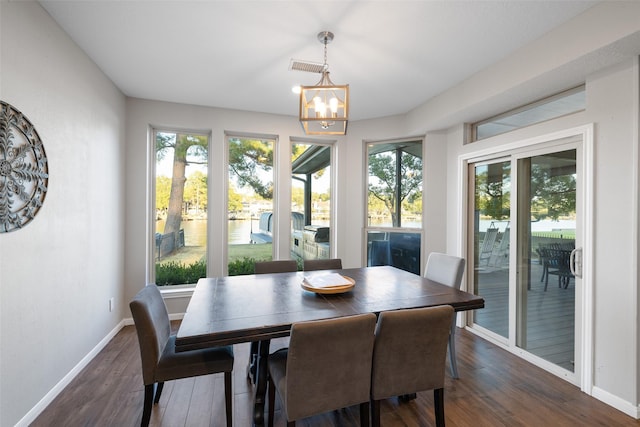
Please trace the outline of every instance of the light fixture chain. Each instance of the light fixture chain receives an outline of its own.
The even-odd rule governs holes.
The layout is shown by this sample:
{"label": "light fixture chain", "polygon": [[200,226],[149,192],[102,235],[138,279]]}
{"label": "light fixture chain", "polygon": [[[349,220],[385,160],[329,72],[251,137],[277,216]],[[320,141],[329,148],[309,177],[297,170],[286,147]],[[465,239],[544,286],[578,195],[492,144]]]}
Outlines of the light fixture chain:
{"label": "light fixture chain", "polygon": [[325,36],[324,43],[324,64],[326,67],[327,63],[327,39]]}

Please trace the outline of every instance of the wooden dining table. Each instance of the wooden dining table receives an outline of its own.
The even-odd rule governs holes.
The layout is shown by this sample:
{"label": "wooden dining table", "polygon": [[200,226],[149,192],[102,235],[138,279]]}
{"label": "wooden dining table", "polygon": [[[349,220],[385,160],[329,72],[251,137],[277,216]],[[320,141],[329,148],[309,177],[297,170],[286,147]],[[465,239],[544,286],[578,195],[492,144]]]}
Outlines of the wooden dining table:
{"label": "wooden dining table", "polygon": [[[193,349],[251,342],[259,342],[259,352],[257,366],[253,416],[255,425],[263,425],[267,377],[266,363],[271,339],[289,335],[292,324],[298,322],[334,318],[366,313],[379,313],[384,311],[446,305],[451,305],[457,312],[484,308],[484,301],[482,297],[446,286],[412,273],[389,266],[379,266],[347,269],[235,276],[215,278],[202,278],[197,283],[176,337],[176,351],[187,351]],[[336,273],[354,280],[355,284],[352,289],[344,293],[328,294],[309,291],[302,288],[303,279]]]}

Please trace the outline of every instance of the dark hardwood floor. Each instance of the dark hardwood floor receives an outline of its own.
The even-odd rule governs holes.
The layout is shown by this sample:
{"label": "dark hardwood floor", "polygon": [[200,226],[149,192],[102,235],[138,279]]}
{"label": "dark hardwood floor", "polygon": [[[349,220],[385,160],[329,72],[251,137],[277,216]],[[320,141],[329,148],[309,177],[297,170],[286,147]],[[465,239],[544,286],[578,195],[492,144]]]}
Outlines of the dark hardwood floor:
{"label": "dark hardwood floor", "polygon": [[[526,362],[466,331],[458,330],[457,337],[458,367],[461,379],[452,380],[447,372],[445,390],[445,414],[447,427],[472,426],[640,426],[640,422],[579,391],[576,387]],[[141,417],[143,394],[138,344],[134,326],[126,326],[36,420],[31,426],[139,426]],[[181,380],[166,383],[160,402],[152,411],[151,426],[224,426],[223,378],[222,374]],[[419,392],[417,399],[407,403],[399,403],[397,399],[385,400],[381,406],[382,426],[435,426],[433,411],[433,392]],[[245,368],[248,355],[248,345],[240,345],[235,348],[236,359],[234,378],[234,426],[251,426],[251,388],[245,378]],[[302,420],[296,425],[313,427],[344,426],[359,426],[358,408],[354,407]],[[277,410],[275,426],[285,426],[285,421]]]}

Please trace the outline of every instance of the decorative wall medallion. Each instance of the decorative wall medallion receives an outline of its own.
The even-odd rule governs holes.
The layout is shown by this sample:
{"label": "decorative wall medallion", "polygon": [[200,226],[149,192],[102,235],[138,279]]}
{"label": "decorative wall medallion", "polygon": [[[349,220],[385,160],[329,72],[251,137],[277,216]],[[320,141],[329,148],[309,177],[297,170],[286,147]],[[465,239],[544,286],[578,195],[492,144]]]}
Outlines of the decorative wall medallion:
{"label": "decorative wall medallion", "polygon": [[48,184],[48,170],[46,154],[38,133],[28,119],[19,111],[9,104],[0,100],[0,233],[9,232],[21,228],[33,219],[43,204]]}

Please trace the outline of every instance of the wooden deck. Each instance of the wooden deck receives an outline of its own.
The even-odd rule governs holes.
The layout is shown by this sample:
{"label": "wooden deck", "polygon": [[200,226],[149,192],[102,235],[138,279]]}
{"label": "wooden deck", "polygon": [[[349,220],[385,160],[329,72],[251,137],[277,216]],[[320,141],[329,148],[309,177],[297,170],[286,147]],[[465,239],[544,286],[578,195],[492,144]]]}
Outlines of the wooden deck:
{"label": "wooden deck", "polygon": [[[572,278],[567,289],[558,286],[558,276],[549,276],[547,291],[544,290],[544,283],[540,279],[542,275],[542,266],[533,263],[531,274],[531,287],[526,291],[527,305],[526,327],[527,336],[521,347],[533,354],[573,372],[575,318],[574,314],[575,300],[575,282]],[[508,334],[508,269],[478,273],[481,286],[481,294],[485,300],[485,309],[474,312],[475,322],[484,327],[506,338]]]}
{"label": "wooden deck", "polygon": [[[456,336],[460,379],[452,380],[447,372],[445,388],[445,414],[447,427],[546,426],[576,426],[580,425],[625,426],[640,426],[640,422],[583,393],[567,382],[534,366],[488,342],[464,330],[459,330]],[[141,419],[143,392],[138,344],[134,326],[126,326],[72,382],[37,419],[31,426],[138,426]],[[167,382],[160,403],[152,410],[151,426],[224,426],[224,391],[222,374]],[[435,426],[433,412],[433,392],[419,392],[416,400],[400,404],[397,399],[384,400],[381,406],[382,426]],[[234,370],[234,426],[251,426],[251,387],[245,379],[245,364],[248,358],[248,344],[235,346],[236,363]],[[303,420],[296,425],[311,427],[342,427],[359,426],[358,407],[352,407]],[[285,426],[284,419],[277,408],[275,426]]]}

